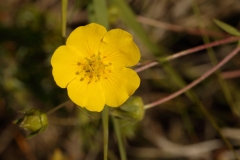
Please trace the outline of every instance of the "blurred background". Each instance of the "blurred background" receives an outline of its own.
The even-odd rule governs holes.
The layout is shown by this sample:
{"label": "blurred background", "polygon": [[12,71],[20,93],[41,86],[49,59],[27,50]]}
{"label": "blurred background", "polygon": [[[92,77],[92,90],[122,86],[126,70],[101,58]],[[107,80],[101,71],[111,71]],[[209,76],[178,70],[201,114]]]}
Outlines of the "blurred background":
{"label": "blurred background", "polygon": [[[51,74],[52,68],[50,64],[51,57],[56,48],[61,45],[61,0],[9,0],[0,2],[0,159],[5,160],[93,160],[102,159],[103,153],[101,114],[88,112],[82,108],[76,107],[68,98],[66,89],[60,89],[55,83]],[[217,131],[210,122],[202,108],[204,108],[219,127],[222,135],[230,141],[236,151],[240,156],[240,87],[239,83],[240,69],[240,55],[237,55],[225,65],[219,71],[203,81],[189,92],[158,106],[146,110],[142,121],[125,123],[122,130],[125,142],[128,159],[133,160],[172,160],[176,159],[191,160],[208,160],[212,159],[223,160],[235,159],[233,153],[228,149]],[[136,68],[175,53],[214,41],[226,38],[230,36],[215,24],[212,19],[218,19],[240,30],[240,0],[120,0],[107,0],[107,11],[110,24],[110,28],[121,28],[131,33],[140,49],[142,57]],[[237,42],[217,46],[208,50],[203,50],[171,61],[140,72],[141,85],[135,94],[143,98],[143,103],[147,104],[163,98],[180,89],[200,76],[225,57],[236,47]],[[46,131],[29,139],[24,138],[29,133],[11,122],[23,115],[19,111],[31,108],[35,108],[47,112],[61,104],[65,106],[48,116],[49,125]],[[79,26],[94,22],[96,7],[95,1],[75,0],[69,0],[67,16],[67,36],[74,29]],[[109,160],[120,160],[116,136],[110,121],[109,146]]]}

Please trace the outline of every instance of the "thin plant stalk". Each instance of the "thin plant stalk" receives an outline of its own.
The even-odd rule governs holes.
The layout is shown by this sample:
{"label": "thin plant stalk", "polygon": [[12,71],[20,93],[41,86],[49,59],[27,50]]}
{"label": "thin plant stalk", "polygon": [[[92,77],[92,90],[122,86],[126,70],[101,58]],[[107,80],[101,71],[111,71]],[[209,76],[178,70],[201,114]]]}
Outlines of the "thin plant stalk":
{"label": "thin plant stalk", "polygon": [[[236,108],[230,91],[225,80],[222,78],[221,74],[221,70],[218,68],[215,72],[218,78],[219,83],[223,91],[225,97],[233,113],[239,114]],[[212,124],[218,132],[228,147],[233,153],[236,159],[239,159],[239,157],[229,141],[228,141],[224,135],[222,135],[220,129],[214,120],[209,112],[204,108],[205,110],[204,109],[205,114],[212,123]],[[197,21],[198,19],[199,26],[201,29],[205,29],[203,22],[199,19],[200,13],[196,0],[193,0],[192,2],[192,6],[195,16],[197,16]],[[216,65],[218,62],[213,49],[212,48],[208,48],[207,50],[209,58],[210,58],[212,65]],[[210,41],[208,36],[206,35],[202,35],[202,38],[205,44],[209,43]]]}
{"label": "thin plant stalk", "polygon": [[123,138],[121,132],[119,121],[119,119],[117,119],[113,117],[112,117],[114,128],[116,135],[118,143],[119,149],[121,160],[127,160],[127,158],[125,150]]}
{"label": "thin plant stalk", "polygon": [[66,101],[60,104],[49,111],[48,110],[47,115],[49,115],[53,113],[59,109],[65,106],[66,106],[66,105],[71,103],[71,100],[67,100],[69,101]]}
{"label": "thin plant stalk", "polygon": [[[61,2],[62,6],[61,11],[61,23],[62,29],[61,27],[62,33],[62,44],[64,45],[66,41],[66,28],[67,14],[67,10],[68,0],[62,0]],[[48,115],[51,114],[57,110],[63,107],[71,101],[69,100],[65,102],[64,102],[61,104],[55,107],[51,110],[47,112]]]}
{"label": "thin plant stalk", "polygon": [[[62,33],[61,33],[62,35],[62,44],[64,45],[66,41],[66,29],[67,13],[67,4],[68,0],[62,0],[61,3],[62,4],[61,8],[62,6],[61,11],[61,23],[62,29],[61,27]],[[55,107],[51,110],[47,112],[48,115],[52,114],[54,112],[59,109],[63,107],[71,101],[69,100],[67,101],[66,101],[59,105]]]}
{"label": "thin plant stalk", "polygon": [[234,70],[230,71],[222,72],[222,77],[225,79],[230,79],[240,77],[240,70]]}
{"label": "thin plant stalk", "polygon": [[103,130],[103,139],[104,145],[103,143],[104,149],[104,160],[107,160],[108,154],[108,144],[109,128],[109,110],[108,106],[105,106],[102,112],[102,116]]}
{"label": "thin plant stalk", "polygon": [[[238,115],[239,115],[239,111],[238,113],[235,103],[231,94],[231,92],[226,82],[221,75],[221,71],[220,69],[216,71],[216,73],[218,80],[223,92],[228,104],[229,104],[230,108],[231,108],[232,112]],[[201,29],[205,29],[203,22],[199,19],[200,12],[197,4],[195,0],[193,6],[194,13],[197,17],[199,25],[199,26]],[[210,59],[213,66],[217,64],[218,62],[217,58],[216,58],[214,50],[213,51],[212,47],[211,47],[207,49],[208,55]],[[206,35],[202,35],[202,38],[205,44],[211,43],[210,42],[210,40],[208,36]]]}
{"label": "thin plant stalk", "polygon": [[109,29],[109,23],[107,9],[107,4],[106,0],[93,0],[93,7],[95,12],[95,16],[97,23],[101,24],[102,25],[107,29]]}
{"label": "thin plant stalk", "polygon": [[[100,24],[104,26],[108,31],[109,28],[109,23],[107,9],[107,1],[105,0],[93,0],[92,2],[93,4],[95,21]],[[104,160],[107,160],[108,156],[108,147],[109,129],[109,111],[108,106],[105,106],[102,112],[102,116],[103,130],[103,138],[104,156]]]}
{"label": "thin plant stalk", "polygon": [[191,140],[194,142],[198,141],[198,138],[193,126],[192,122],[188,113],[187,110],[181,108],[181,106],[182,104],[177,103],[179,102],[175,102],[181,116],[182,121]]}
{"label": "thin plant stalk", "polygon": [[[145,33],[136,21],[134,13],[123,3],[121,3],[126,1],[120,0],[114,0],[115,3],[118,4],[118,5],[120,9],[122,5],[122,10],[124,14],[125,12],[125,15],[129,15],[124,17],[126,21],[124,22],[133,28],[136,28],[134,29],[133,29],[139,36],[143,42],[148,48],[150,50],[155,54],[164,54],[164,52],[166,51],[167,53],[167,50],[164,51],[164,49],[163,48],[155,47],[155,46],[151,41],[146,41],[146,39],[149,40],[148,39]],[[166,62],[167,61],[162,61],[160,58],[159,61],[162,65],[163,69],[168,73],[174,83],[179,87],[183,87],[187,85],[185,81],[183,79],[172,67],[172,66],[164,62]],[[190,100],[195,103],[203,110],[205,109],[202,103],[195,93],[193,91],[189,90],[187,90],[186,93],[185,93]],[[140,31],[141,31],[141,33],[137,32]],[[123,11],[123,8],[124,9],[126,10]],[[206,116],[205,112],[203,112]],[[124,15],[123,13],[122,15]],[[131,23],[132,21],[132,25]],[[142,33],[144,34],[141,34]]]}
{"label": "thin plant stalk", "polygon": [[195,80],[191,83],[174,93],[164,98],[151,103],[144,106],[145,109],[148,109],[156,106],[166,102],[184,93],[198,84],[207,78],[217,70],[225,64],[231,59],[240,51],[240,47],[238,47],[235,49],[227,56],[215,66],[206,72],[201,76],[197,79]]}
{"label": "thin plant stalk", "polygon": [[61,11],[62,9],[61,16],[61,23],[62,25],[61,24],[62,28],[62,44],[64,45],[66,42],[66,30],[67,16],[67,12],[68,0],[62,0],[61,3],[62,1],[62,6]]}
{"label": "thin plant stalk", "polygon": [[188,34],[197,35],[206,35],[214,37],[225,37],[229,36],[228,34],[220,32],[206,30],[204,29],[200,29],[188,28],[181,26],[168,23],[156,20],[141,16],[137,16],[137,20],[141,23],[145,24],[159,28],[175,32],[187,32]]}
{"label": "thin plant stalk", "polygon": [[[231,37],[224,39],[213,42],[206,44],[202,45],[192,48],[179,52],[175,53],[172,55],[166,57],[160,58],[159,59],[160,61],[165,62],[178,58],[184,56],[200,51],[211,47],[218,46],[220,45],[229,43],[239,41],[240,39],[240,37]],[[151,62],[147,64],[136,69],[135,70],[136,72],[140,72],[147,69],[157,65],[160,63],[158,62]]]}
{"label": "thin plant stalk", "polygon": [[[231,59],[240,51],[240,47],[238,47],[235,49],[227,56],[220,62],[214,67],[206,72],[200,77],[191,83],[180,90],[174,93],[169,96],[151,103],[144,106],[146,107],[143,108],[148,109],[158,105],[170,100],[184,93],[201,82],[215,72],[221,67],[225,64]],[[219,127],[211,115],[206,109],[200,102],[195,95],[193,95],[200,108],[204,114],[206,116],[213,126],[218,132],[221,137],[230,150],[233,152],[234,156],[239,160],[238,155],[230,143],[221,132]]]}
{"label": "thin plant stalk", "polygon": [[206,49],[217,46],[224,44],[225,44],[238,41],[240,40],[240,37],[231,37],[224,39],[213,42],[206,44],[202,45],[192,48],[179,52],[176,53],[172,55],[165,58],[167,61],[175,59],[186,55],[200,51],[204,49]]}

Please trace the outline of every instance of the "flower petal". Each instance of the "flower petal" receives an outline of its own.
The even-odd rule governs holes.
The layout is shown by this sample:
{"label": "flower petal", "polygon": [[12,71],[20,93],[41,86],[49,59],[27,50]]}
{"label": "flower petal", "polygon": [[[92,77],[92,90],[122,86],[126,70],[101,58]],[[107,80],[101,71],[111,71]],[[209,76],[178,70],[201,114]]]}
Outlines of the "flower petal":
{"label": "flower petal", "polygon": [[110,62],[116,65],[116,64],[120,66],[129,67],[134,65],[137,64],[140,59],[140,52],[137,46],[133,41],[133,39],[132,35],[125,31],[120,29],[113,29],[106,33],[106,34],[103,39],[100,47],[100,51],[101,55],[106,57],[106,59],[105,60]]}
{"label": "flower petal", "polygon": [[103,86],[104,94],[105,92],[106,104],[109,106],[113,107],[117,107],[124,103],[135,91],[139,86],[140,84],[140,80],[136,72],[131,69],[122,67],[118,67],[120,68],[114,68],[111,73],[108,73],[107,75],[107,79],[102,79],[101,82]]}
{"label": "flower petal", "polygon": [[52,72],[54,79],[58,86],[59,86],[62,88],[66,88],[69,82],[70,82],[76,77],[76,73],[79,69],[78,62],[80,62],[83,60],[83,56],[80,54],[76,54],[78,53],[74,47],[63,46],[59,46],[61,47],[57,48],[53,55],[51,59],[51,64],[53,68]]}
{"label": "flower petal", "polygon": [[95,111],[100,112],[104,108],[105,102],[105,98],[102,89],[101,84],[98,82],[92,82],[88,84],[88,82],[87,80],[81,81],[79,79],[75,79],[68,85],[67,90],[68,88],[68,94],[71,100],[78,105],[82,107],[84,107],[90,111]]}
{"label": "flower petal", "polygon": [[91,24],[84,26],[79,27],[74,30],[70,35],[67,40],[66,44],[69,45],[76,47],[81,51],[81,54],[89,55],[90,56],[93,54],[97,55],[99,50],[100,43],[103,37],[106,33],[107,32],[105,28],[104,27],[100,25],[95,23],[91,23]]}

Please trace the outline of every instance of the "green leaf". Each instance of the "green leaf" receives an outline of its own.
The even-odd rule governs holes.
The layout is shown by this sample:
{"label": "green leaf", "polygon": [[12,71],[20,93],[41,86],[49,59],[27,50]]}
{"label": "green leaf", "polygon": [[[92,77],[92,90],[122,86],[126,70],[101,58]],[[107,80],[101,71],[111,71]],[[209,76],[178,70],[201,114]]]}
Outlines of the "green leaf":
{"label": "green leaf", "polygon": [[237,29],[230,25],[216,19],[212,20],[222,29],[228,33],[235,36],[240,36],[240,33]]}
{"label": "green leaf", "polygon": [[93,0],[93,7],[95,14],[96,22],[102,25],[107,29],[109,29],[108,15],[107,6],[106,0]]}
{"label": "green leaf", "polygon": [[96,18],[93,4],[92,2],[89,2],[87,7],[88,15],[88,21],[91,22],[96,22]]}
{"label": "green leaf", "polygon": [[62,0],[62,18],[61,16],[62,22],[61,21],[62,25],[62,43],[65,44],[66,42],[66,32],[67,18],[67,12],[68,0]]}

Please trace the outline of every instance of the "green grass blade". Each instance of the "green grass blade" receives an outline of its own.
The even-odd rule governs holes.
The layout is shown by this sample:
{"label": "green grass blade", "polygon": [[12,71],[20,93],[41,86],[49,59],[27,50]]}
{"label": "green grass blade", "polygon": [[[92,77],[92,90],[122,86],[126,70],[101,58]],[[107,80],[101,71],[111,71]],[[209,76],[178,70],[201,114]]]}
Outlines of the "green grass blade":
{"label": "green grass blade", "polygon": [[216,19],[213,20],[215,23],[216,24],[222,29],[228,33],[234,36],[240,36],[240,31],[237,30],[237,29],[230,25]]}
{"label": "green grass blade", "polygon": [[62,11],[61,9],[62,13],[61,11],[62,15],[61,19],[62,21],[61,20],[62,25],[62,44],[65,44],[66,40],[66,31],[67,17],[67,10],[68,0],[62,0]]}
{"label": "green grass blade", "polygon": [[95,21],[100,24],[104,26],[105,28],[109,29],[108,15],[107,10],[107,4],[106,0],[93,0],[93,8],[95,16]]}
{"label": "green grass blade", "polygon": [[115,7],[117,7],[120,12],[120,14],[119,12],[122,21],[130,28],[131,28],[138,37],[139,38],[140,38],[144,45],[152,52],[156,55],[162,54],[165,52],[167,52],[165,48],[158,46],[152,42],[146,32],[136,19],[134,12],[131,9],[128,5],[124,0],[110,0]]}
{"label": "green grass blade", "polygon": [[[89,3],[88,8],[90,19],[88,19],[92,22],[95,22],[102,25],[107,29],[109,29],[109,24],[107,10],[107,5],[106,0],[93,0],[92,3]],[[109,129],[109,115],[108,106],[105,106],[103,111],[102,112],[103,133],[103,144],[104,156],[104,160],[107,160],[108,158],[108,147]]]}
{"label": "green grass blade", "polygon": [[[226,99],[233,112],[237,113],[233,99],[230,91],[226,82],[221,76],[221,70],[219,69],[216,73],[220,85],[222,89]],[[214,127],[218,132],[222,139],[233,153],[236,159],[238,159],[239,158],[236,152],[229,141],[226,138],[221,132],[220,128],[217,124],[214,119],[208,111],[203,107],[204,108],[200,108],[206,116],[210,121]],[[237,30],[231,26],[220,21],[216,20],[214,20],[215,23],[224,30],[229,33],[237,33]],[[197,16],[200,28],[203,29],[205,28],[203,23],[202,22],[199,18],[200,14],[201,14],[196,1],[197,0],[193,0],[192,6],[195,16]],[[209,57],[211,61],[212,65],[216,65],[218,62],[213,49],[211,48],[209,48],[207,49]],[[209,37],[207,36],[202,36],[202,38],[205,44],[209,43],[210,41]]]}

